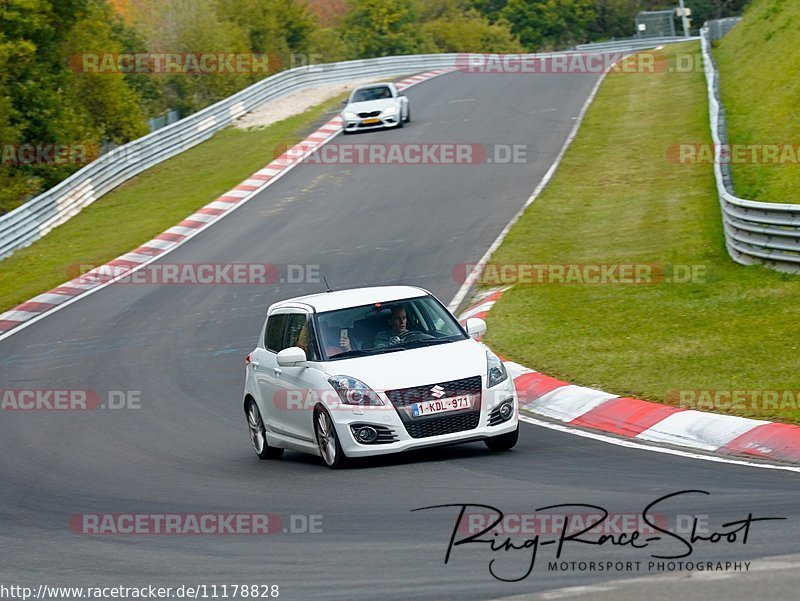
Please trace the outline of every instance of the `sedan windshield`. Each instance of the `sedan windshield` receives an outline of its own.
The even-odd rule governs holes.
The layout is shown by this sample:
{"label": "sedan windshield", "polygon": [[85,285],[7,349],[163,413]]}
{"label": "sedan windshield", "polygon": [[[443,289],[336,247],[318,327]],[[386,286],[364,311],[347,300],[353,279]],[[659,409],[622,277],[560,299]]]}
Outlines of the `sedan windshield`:
{"label": "sedan windshield", "polygon": [[351,357],[379,354],[448,343],[468,338],[463,329],[450,313],[432,295],[415,298],[337,310],[318,314],[317,319],[323,353],[327,359],[341,359]]}
{"label": "sedan windshield", "polygon": [[380,87],[366,88],[364,89],[356,90],[350,102],[363,102],[388,98],[392,98],[392,93],[390,89],[384,85]]}

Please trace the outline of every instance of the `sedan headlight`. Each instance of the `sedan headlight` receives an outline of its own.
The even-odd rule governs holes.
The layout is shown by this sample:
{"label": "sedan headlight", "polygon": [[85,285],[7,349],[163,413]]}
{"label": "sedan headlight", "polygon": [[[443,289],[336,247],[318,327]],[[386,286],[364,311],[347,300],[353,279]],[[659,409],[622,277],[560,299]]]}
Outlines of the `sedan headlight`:
{"label": "sedan headlight", "polygon": [[344,118],[346,119],[353,120],[357,118],[357,114],[354,112],[347,111],[343,113]]}
{"label": "sedan headlight", "polygon": [[506,380],[508,376],[507,370],[501,360],[491,351],[487,350],[486,354],[487,360],[487,388],[490,388]]}
{"label": "sedan headlight", "polygon": [[383,114],[388,116],[396,114],[397,110],[396,106],[392,106],[387,108],[382,111]]}
{"label": "sedan headlight", "polygon": [[328,380],[338,394],[342,402],[349,405],[371,406],[379,406],[385,404],[372,389],[359,380],[348,376],[340,375],[332,377]]}

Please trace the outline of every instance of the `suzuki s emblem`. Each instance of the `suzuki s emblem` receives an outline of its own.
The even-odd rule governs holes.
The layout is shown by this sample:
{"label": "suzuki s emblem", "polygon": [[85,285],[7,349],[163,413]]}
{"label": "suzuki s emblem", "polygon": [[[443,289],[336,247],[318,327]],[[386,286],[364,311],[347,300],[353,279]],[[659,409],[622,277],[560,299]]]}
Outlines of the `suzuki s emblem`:
{"label": "suzuki s emblem", "polygon": [[430,391],[432,396],[436,398],[440,398],[444,396],[446,394],[444,388],[438,385],[435,385]]}

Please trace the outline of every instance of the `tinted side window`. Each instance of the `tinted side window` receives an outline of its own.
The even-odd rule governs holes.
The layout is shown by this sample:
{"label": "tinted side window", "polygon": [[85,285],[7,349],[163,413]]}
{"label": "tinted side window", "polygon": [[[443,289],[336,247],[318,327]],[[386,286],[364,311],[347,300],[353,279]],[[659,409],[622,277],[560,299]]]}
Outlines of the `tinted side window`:
{"label": "tinted side window", "polygon": [[283,337],[287,315],[285,314],[276,314],[269,317],[267,327],[265,339],[265,345],[267,349],[276,353],[283,349]]}
{"label": "tinted side window", "polygon": [[306,314],[292,314],[288,316],[288,324],[284,348],[292,347],[296,346],[302,348],[306,353],[309,360],[317,360],[316,343],[313,334],[313,330],[312,323]]}

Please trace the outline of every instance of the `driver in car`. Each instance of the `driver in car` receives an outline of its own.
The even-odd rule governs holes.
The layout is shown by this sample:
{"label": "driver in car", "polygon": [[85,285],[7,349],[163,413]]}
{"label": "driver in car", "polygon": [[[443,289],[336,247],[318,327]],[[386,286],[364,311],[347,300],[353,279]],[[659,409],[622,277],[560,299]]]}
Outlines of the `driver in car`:
{"label": "driver in car", "polygon": [[401,343],[409,336],[418,332],[407,330],[407,318],[406,309],[402,306],[396,306],[391,308],[391,316],[387,319],[391,330],[379,332],[375,337],[373,344],[374,348],[383,348],[396,345]]}

